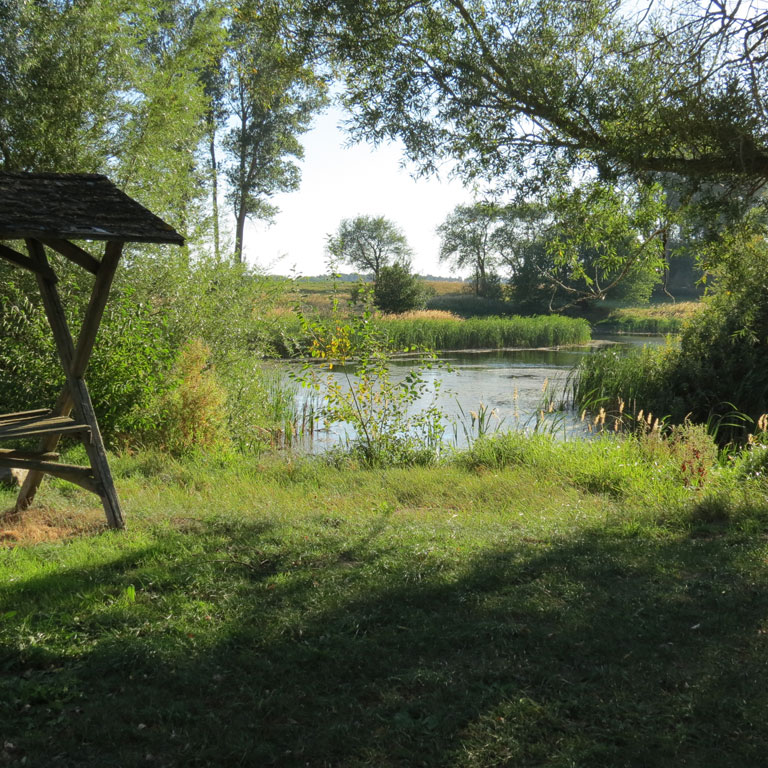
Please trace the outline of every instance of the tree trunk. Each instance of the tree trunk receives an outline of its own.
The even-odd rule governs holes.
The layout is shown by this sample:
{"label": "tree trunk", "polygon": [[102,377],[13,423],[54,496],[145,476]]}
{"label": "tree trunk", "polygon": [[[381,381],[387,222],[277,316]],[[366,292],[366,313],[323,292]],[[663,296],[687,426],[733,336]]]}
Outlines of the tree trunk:
{"label": "tree trunk", "polygon": [[246,214],[245,205],[241,203],[236,212],[235,248],[235,258],[239,263],[243,263],[243,241],[244,227],[246,219]]}
{"label": "tree trunk", "polygon": [[220,239],[219,218],[218,195],[218,172],[215,143],[215,124],[212,118],[209,118],[209,147],[212,182],[211,198],[213,226],[214,253],[217,260],[220,258]]}

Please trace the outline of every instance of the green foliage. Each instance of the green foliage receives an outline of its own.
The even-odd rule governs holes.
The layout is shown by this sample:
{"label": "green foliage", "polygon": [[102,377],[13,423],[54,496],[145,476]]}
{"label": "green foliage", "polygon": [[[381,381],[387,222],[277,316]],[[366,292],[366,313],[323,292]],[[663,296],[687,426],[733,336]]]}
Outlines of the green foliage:
{"label": "green foliage", "polygon": [[498,300],[501,296],[500,283],[496,270],[501,261],[501,256],[498,239],[496,235],[502,216],[502,208],[493,202],[476,202],[471,205],[458,205],[442,224],[436,229],[441,241],[439,257],[441,261],[449,261],[453,268],[458,269],[470,267],[476,296]]}
{"label": "green foliage", "polygon": [[289,1],[253,2],[249,0],[233,7],[227,23],[227,41],[219,72],[213,79],[211,93],[219,108],[213,111],[224,131],[223,146],[227,156],[224,168],[229,185],[228,197],[235,216],[235,257],[243,261],[243,237],[245,221],[251,217],[270,220],[277,210],[268,202],[276,193],[296,190],[300,182],[300,170],[297,162],[303,158],[303,148],[298,138],[309,129],[312,116],[325,102],[325,87],[312,69],[312,48],[298,38],[292,29],[300,12],[295,4]]}
{"label": "green foliage", "polygon": [[[263,371],[259,359],[271,353],[264,316],[285,287],[241,265],[203,257],[193,261],[182,251],[153,258],[151,254],[129,255],[120,269],[106,310],[86,377],[102,431],[110,444],[161,443],[183,451],[198,439],[188,421],[197,408],[191,400],[188,415],[184,403],[196,385],[189,365],[207,366],[185,348],[189,339],[197,338],[210,350],[205,355],[217,372],[218,386],[227,394],[217,408],[239,447],[253,449],[271,440],[270,429],[290,418],[289,395]],[[52,405],[65,382],[34,281],[22,272],[0,264],[0,336],[0,410],[13,411]],[[89,296],[92,278],[59,257],[51,257],[61,281],[57,285],[75,334]],[[201,404],[202,435],[216,430]]]}
{"label": "green foliage", "polygon": [[[765,93],[766,10],[743,6],[732,9],[718,4],[669,4],[643,12],[627,4],[597,0],[575,3],[528,0],[512,3],[435,0],[414,5],[406,0],[347,2],[312,2],[318,21],[326,24],[346,86],[344,100],[353,113],[355,136],[379,140],[386,136],[402,140],[410,157],[430,171],[448,157],[470,183],[480,179],[519,189],[528,183],[548,185],[574,168],[599,172],[601,176],[673,174],[685,181],[733,181],[746,190],[757,188],[766,180],[766,117],[761,94]],[[732,192],[727,184],[710,192],[727,205]]]}
{"label": "green foliage", "polygon": [[[131,290],[116,291],[106,309],[87,378],[101,428],[108,440],[135,431],[144,431],[155,424],[151,404],[163,387],[173,360],[173,352],[168,346],[162,327]],[[33,407],[50,407],[63,387],[64,378],[41,302],[27,281],[9,268],[0,265],[0,270],[7,275],[1,291],[0,316],[0,408],[4,411],[26,410]],[[75,279],[75,270],[69,270],[70,279],[61,281],[58,286],[70,318],[71,327],[77,330],[87,295]]]}
{"label": "green foliage", "polygon": [[122,85],[127,52],[122,47],[125,41],[120,28],[118,3],[100,0],[64,4],[51,2],[33,3],[11,0],[0,7],[0,168],[8,170],[27,170],[85,171],[101,169],[115,148],[110,147],[109,128],[120,105],[115,79]]}
{"label": "green foliage", "polygon": [[556,316],[536,316],[532,317],[496,317],[470,318],[465,320],[453,319],[415,318],[403,319],[395,318],[383,318],[379,322],[381,329],[386,335],[392,348],[396,349],[414,345],[438,350],[451,349],[472,349],[518,347],[546,347],[585,343],[591,338],[589,325],[585,320]]}
{"label": "green foliage", "polygon": [[[443,432],[442,413],[436,404],[440,381],[430,384],[423,374],[436,364],[432,358],[415,365],[401,381],[394,381],[390,371],[392,348],[388,340],[373,323],[370,311],[366,310],[361,317],[345,322],[339,318],[331,318],[330,323],[312,322],[302,317],[303,324],[312,337],[311,356],[323,362],[319,365],[307,362],[296,380],[319,393],[323,398],[321,412],[327,424],[350,425],[354,432],[351,441],[352,452],[358,454],[366,466],[380,466],[431,463],[438,453]],[[425,397],[429,403],[414,413],[408,411]]]}
{"label": "green foliage", "polygon": [[411,273],[407,265],[397,263],[381,267],[373,290],[373,304],[384,313],[401,313],[424,307],[426,298],[425,293],[418,278]]}
{"label": "green foliage", "polygon": [[327,249],[332,258],[338,262],[350,264],[362,272],[371,274],[376,282],[383,267],[398,264],[405,266],[409,264],[412,252],[404,235],[394,223],[382,216],[358,216],[353,219],[343,219],[335,233],[327,237]]}
{"label": "green foliage", "polygon": [[654,185],[617,185],[604,182],[592,182],[544,196],[542,202],[508,206],[503,213],[503,223],[495,233],[503,261],[511,271],[510,284],[511,302],[517,311],[561,311],[576,305],[583,308],[590,302],[601,302],[607,298],[619,303],[642,304],[649,301],[653,287],[660,282],[665,264],[663,236],[665,232],[666,201],[659,187]]}
{"label": "green foliage", "polygon": [[226,401],[226,392],[217,380],[214,368],[210,364],[210,350],[198,339],[187,343],[179,350],[177,358],[166,383],[166,390],[157,400],[159,422],[148,436],[154,442],[158,442],[166,450],[175,455],[185,454],[195,450],[216,448],[227,444],[228,440],[225,405]]}
{"label": "green foliage", "polygon": [[713,244],[710,252],[721,261],[715,268],[717,292],[706,300],[706,309],[695,314],[683,328],[678,345],[659,350],[647,349],[619,360],[611,353],[585,358],[580,368],[576,400],[583,403],[604,399],[615,402],[620,398],[636,409],[641,408],[679,423],[688,420],[721,424],[718,439],[744,438],[748,423],[731,418],[732,413],[742,414],[754,422],[768,410],[768,248],[763,232],[755,231],[755,222],[748,221],[731,231],[722,241]]}

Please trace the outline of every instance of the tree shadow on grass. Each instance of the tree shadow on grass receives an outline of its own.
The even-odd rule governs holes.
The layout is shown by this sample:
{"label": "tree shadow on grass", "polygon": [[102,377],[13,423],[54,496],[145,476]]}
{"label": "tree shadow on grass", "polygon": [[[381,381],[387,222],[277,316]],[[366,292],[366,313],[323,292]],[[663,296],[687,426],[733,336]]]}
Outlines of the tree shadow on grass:
{"label": "tree shadow on grass", "polygon": [[[34,765],[50,759],[56,765],[515,766],[764,766],[767,747],[768,664],[763,623],[768,612],[762,542],[726,536],[659,541],[614,537],[595,530],[577,540],[511,544],[460,562],[413,552],[398,559],[393,547],[360,544],[350,565],[348,542],[297,563],[294,553],[243,561],[238,557],[178,558],[163,580],[152,582],[151,555],[133,559],[131,579],[145,578],[145,600],[162,600],[162,591],[216,583],[227,605],[198,637],[185,637],[121,611],[89,650],[48,655],[45,666],[16,660],[6,665],[4,692],[10,700],[7,739]],[[269,532],[242,526],[235,533],[238,552],[262,550]],[[124,584],[115,567],[88,577]],[[78,576],[66,588],[77,592]]]}

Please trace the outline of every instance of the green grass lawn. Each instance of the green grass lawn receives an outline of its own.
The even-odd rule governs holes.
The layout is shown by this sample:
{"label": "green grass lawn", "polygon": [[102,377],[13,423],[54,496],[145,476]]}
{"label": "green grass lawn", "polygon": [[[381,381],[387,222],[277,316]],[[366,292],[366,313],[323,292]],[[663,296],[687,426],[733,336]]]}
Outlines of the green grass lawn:
{"label": "green grass lawn", "polygon": [[[708,468],[703,489],[684,486],[685,472],[659,452],[612,440],[559,445],[546,439],[512,437],[436,467],[377,471],[296,459],[201,459],[176,462],[151,453],[115,459],[114,470],[130,526],[124,533],[104,530],[92,496],[53,480],[42,487],[38,506],[23,524],[5,523],[0,556],[0,764],[36,766],[676,766],[764,766],[768,749],[768,484],[760,474],[736,480],[733,469]],[[0,509],[11,507],[13,494],[2,491]]]}

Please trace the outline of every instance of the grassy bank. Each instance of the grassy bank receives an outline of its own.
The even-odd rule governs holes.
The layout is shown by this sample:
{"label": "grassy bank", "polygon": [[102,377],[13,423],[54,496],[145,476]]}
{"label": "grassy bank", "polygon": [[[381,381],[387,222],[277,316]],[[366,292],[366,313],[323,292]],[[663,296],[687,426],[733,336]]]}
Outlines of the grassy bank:
{"label": "grassy bank", "polygon": [[645,307],[621,307],[611,310],[609,314],[595,324],[595,328],[603,332],[618,333],[639,333],[662,334],[678,333],[685,322],[694,316],[702,306],[701,302],[678,302],[676,303],[660,303]]}
{"label": "grassy bank", "polygon": [[[56,481],[43,485],[39,505],[24,525],[5,524],[0,555],[0,717],[4,762],[29,765],[532,766],[763,766],[768,742],[767,563],[768,487],[759,473],[707,465],[702,487],[687,486],[678,460],[662,446],[605,440],[568,444],[514,436],[483,443],[445,467],[376,471],[297,460],[198,459],[179,463],[154,453],[116,459],[113,467],[130,523],[126,533],[105,532],[91,496]],[[1,509],[11,505],[12,493],[0,492]]]}
{"label": "grassy bank", "polygon": [[[444,312],[424,311],[399,316],[393,315],[376,316],[372,321],[376,328],[388,338],[394,350],[415,346],[437,350],[450,349],[475,349],[513,347],[527,348],[585,343],[590,340],[590,327],[585,320],[554,316],[520,317],[490,317],[463,319]],[[305,353],[311,345],[311,337],[304,332],[297,318],[284,314],[273,327],[272,345],[281,356]]]}

